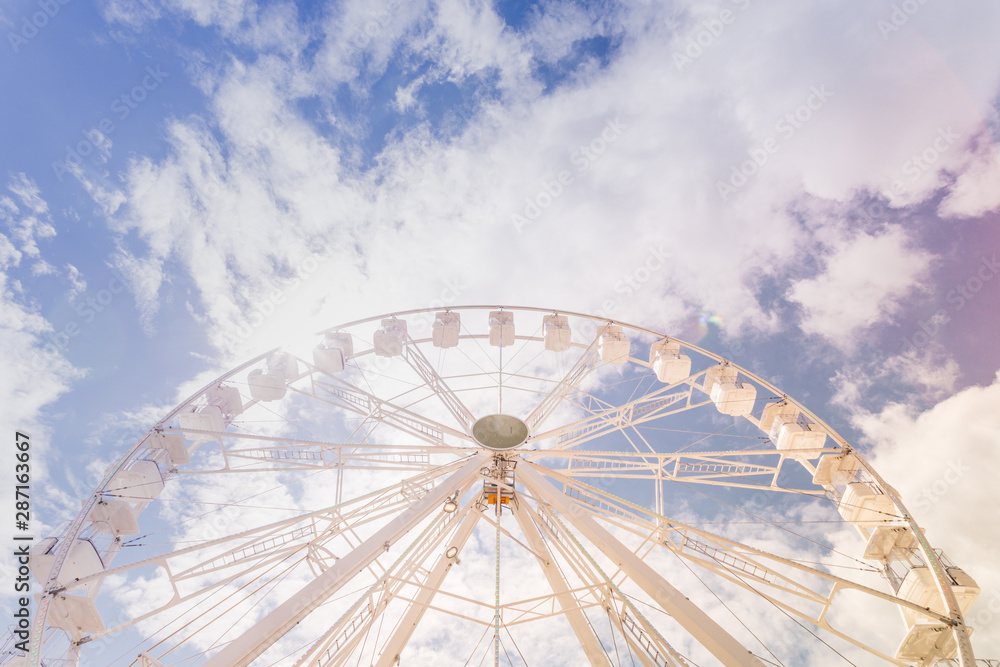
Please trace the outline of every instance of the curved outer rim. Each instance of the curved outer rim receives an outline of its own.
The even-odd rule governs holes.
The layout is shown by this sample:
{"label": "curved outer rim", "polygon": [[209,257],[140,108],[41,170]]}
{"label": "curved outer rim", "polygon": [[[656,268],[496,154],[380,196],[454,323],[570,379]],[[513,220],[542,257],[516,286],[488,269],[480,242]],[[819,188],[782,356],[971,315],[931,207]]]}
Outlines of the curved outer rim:
{"label": "curved outer rim", "polygon": [[[935,578],[939,592],[948,609],[961,667],[976,667],[968,629],[943,565],[913,517],[905,507],[897,491],[885,481],[861,454],[819,416],[763,378],[726,358],[684,340],[643,327],[610,318],[565,310],[528,306],[484,305],[480,304],[421,308],[391,312],[351,321],[315,332],[316,336],[383,319],[398,318],[429,312],[481,310],[506,310],[565,315],[580,319],[620,326],[656,337],[673,339],[683,346],[720,363],[727,363],[761,386],[793,404],[823,429],[846,451],[852,452],[861,465],[886,492],[916,536]],[[114,475],[133,459],[147,439],[194,401],[211,388],[284,348],[279,345],[229,370],[211,381],[179,404],[138,439],[109,470],[60,540],[48,580],[43,588],[30,635],[28,660],[30,665],[40,665],[49,602],[61,589],[58,578],[72,545],[84,528],[86,518]]]}

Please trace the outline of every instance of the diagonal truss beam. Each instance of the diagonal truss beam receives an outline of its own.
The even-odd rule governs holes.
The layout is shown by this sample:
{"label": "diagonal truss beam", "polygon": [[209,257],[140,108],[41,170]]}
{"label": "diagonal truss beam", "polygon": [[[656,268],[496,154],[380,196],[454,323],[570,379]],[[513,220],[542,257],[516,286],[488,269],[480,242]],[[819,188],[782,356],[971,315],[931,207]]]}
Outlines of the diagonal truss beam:
{"label": "diagonal truss beam", "polygon": [[[358,645],[381,616],[391,600],[398,597],[402,589],[424,571],[422,565],[430,555],[453,530],[459,516],[466,516],[469,512],[469,506],[463,512],[439,515],[404,551],[386,571],[340,618],[295,664],[295,666],[332,667],[345,664],[351,657]],[[474,482],[469,482],[459,494],[464,495]]]}
{"label": "diagonal truss beam", "polygon": [[[439,558],[428,576],[424,586],[419,592],[405,613],[393,634],[384,646],[375,667],[389,667],[394,664],[398,664],[399,657],[451,568],[456,561],[442,554]],[[450,546],[456,547],[460,553],[482,515],[473,506],[466,509],[466,514],[451,541]]]}
{"label": "diagonal truss beam", "polygon": [[669,666],[669,663],[656,661],[660,654],[653,654],[644,647],[638,643],[633,633],[637,629],[633,621],[626,626],[625,604],[621,613],[613,604],[611,600],[606,600],[605,605],[605,610],[613,624],[628,645],[633,655],[637,656],[643,667],[662,667]]}
{"label": "diagonal truss beam", "polygon": [[[406,478],[398,483],[368,493],[339,504],[301,514],[247,530],[209,540],[82,577],[65,586],[60,590],[73,590],[108,577],[151,565],[163,566],[175,589],[177,581],[217,571],[240,564],[259,561],[284,552],[302,549],[308,541],[324,543],[343,532],[398,511],[413,503],[432,489],[435,480],[458,468],[456,463]],[[169,565],[170,560],[229,544],[236,543],[229,548],[177,571]],[[118,626],[100,634],[106,634],[126,626]],[[167,604],[174,604],[183,600],[177,598]],[[194,594],[183,597],[188,600]]]}
{"label": "diagonal truss beam", "polygon": [[[781,557],[664,517],[656,512],[616,497],[574,480],[551,473],[566,485],[566,494],[577,506],[579,510],[608,521],[646,540],[663,546],[685,560],[715,574],[769,602],[789,615],[793,615],[889,663],[902,663],[832,625],[827,617],[839,590],[854,590],[912,610],[945,625],[950,621],[946,616],[910,601],[812,567],[805,563]],[[791,577],[789,573],[777,570],[769,562],[833,583],[825,592],[817,590]],[[820,613],[813,613],[789,603],[789,594],[814,605]],[[767,594],[765,588],[782,595]]]}
{"label": "diagonal truss beam", "polygon": [[601,643],[583,614],[571,592],[571,588],[559,570],[533,519],[528,513],[528,509],[522,501],[514,505],[514,516],[534,554],[548,582],[567,618],[591,665],[611,667]]}
{"label": "diagonal truss beam", "polygon": [[[644,665],[652,665],[660,667],[686,667],[687,663],[669,644],[624,594],[613,580],[600,567],[588,551],[563,525],[553,510],[544,504],[540,504],[538,513],[531,514],[540,530],[549,537],[550,541],[570,563],[577,575],[591,583],[589,589],[592,593],[601,592],[597,604],[602,607],[619,629],[620,633],[639,655]],[[628,633],[615,609],[615,602],[620,603],[624,614],[629,611],[630,621],[627,625]]]}
{"label": "diagonal truss beam", "polygon": [[557,441],[546,450],[564,450],[613,432],[694,408],[710,402],[693,403],[692,398],[692,387],[688,386],[678,392],[678,387],[669,386],[610,409],[599,412],[581,420],[528,437],[528,443],[553,438]]}
{"label": "diagonal truss beam", "polygon": [[582,380],[595,368],[600,358],[595,348],[599,335],[558,384],[538,405],[525,420],[531,434],[535,432],[552,413],[569,393],[577,388]]}
{"label": "diagonal truss beam", "polygon": [[319,379],[314,373],[311,386],[308,390],[291,387],[290,389],[320,401],[329,403],[370,420],[390,425],[402,432],[435,445],[444,445],[444,436],[449,435],[469,442],[473,440],[467,432],[458,430],[380,398],[364,390],[341,377]]}
{"label": "diagonal truss beam", "polygon": [[521,482],[568,521],[588,540],[625,572],[627,576],[669,614],[726,667],[763,667],[763,663],[745,648],[723,628],[604,528],[591,517],[577,508],[575,504],[546,479],[535,464],[526,462],[518,468]]}
{"label": "diagonal truss beam", "polygon": [[[347,469],[376,468],[387,470],[425,470],[438,465],[430,461],[431,455],[446,454],[467,455],[469,447],[424,444],[390,444],[316,441],[235,432],[219,434],[215,432],[190,429],[164,428],[164,433],[214,434],[220,436],[223,443],[222,452],[225,463],[224,468],[197,470],[177,469],[173,474],[184,476],[192,476],[228,473],[337,468]],[[259,446],[225,446],[228,441],[259,443]],[[246,461],[244,465],[234,465],[240,461]]]}
{"label": "diagonal truss beam", "polygon": [[456,472],[341,559],[315,579],[310,582],[206,662],[203,667],[245,667],[249,664],[311,613],[433,511],[440,508],[446,498],[478,475],[480,468],[492,458],[489,454],[480,454],[472,457]]}
{"label": "diagonal truss beam", "polygon": [[413,339],[407,336],[408,344],[403,347],[402,357],[441,401],[461,426],[463,431],[471,436],[473,423],[477,420],[474,415],[448,386],[444,379],[440,376]]}
{"label": "diagonal truss beam", "polygon": [[[617,522],[624,527],[630,524],[634,533],[636,525],[642,529],[637,534],[658,534],[660,544],[684,558],[731,580],[747,589],[751,581],[790,593],[829,608],[838,589],[851,589],[914,610],[938,621],[947,623],[947,617],[915,603],[886,592],[874,589],[792,559],[785,558],[663,516],[652,510],[613,496],[581,482],[550,472],[551,476],[566,485],[565,496],[581,510]],[[763,559],[832,583],[833,589],[825,593],[817,591],[766,564]],[[818,620],[791,606],[783,605],[786,609],[806,620],[835,633],[839,632],[823,622],[822,614]],[[759,595],[764,595],[759,590],[750,588]]]}
{"label": "diagonal truss beam", "polygon": [[[565,462],[566,468],[559,468],[560,472],[575,479],[588,478],[605,479],[609,477],[683,482],[793,493],[799,495],[826,496],[826,491],[813,488],[797,488],[781,486],[777,482],[783,463],[771,464],[764,460],[776,458],[780,454],[772,449],[755,449],[751,450],[695,452],[616,452],[567,450],[563,451],[541,450],[521,453],[526,460],[543,461],[547,459]],[[835,453],[841,450],[831,449],[823,451]]]}

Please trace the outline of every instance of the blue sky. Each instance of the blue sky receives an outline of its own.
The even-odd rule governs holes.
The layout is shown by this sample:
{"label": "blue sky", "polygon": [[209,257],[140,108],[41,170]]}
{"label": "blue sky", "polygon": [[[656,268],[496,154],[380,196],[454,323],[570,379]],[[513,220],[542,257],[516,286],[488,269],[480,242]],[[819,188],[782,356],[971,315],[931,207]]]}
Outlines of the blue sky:
{"label": "blue sky", "polygon": [[[671,333],[738,361],[804,402],[871,456],[887,478],[922,507],[924,526],[981,582],[984,604],[1000,595],[997,475],[1000,471],[1000,264],[1000,46],[994,36],[1000,9],[981,2],[759,3],[755,0],[652,2],[396,2],[288,3],[176,0],[6,1],[0,5],[0,167],[0,348],[5,356],[0,412],[6,433],[26,428],[37,442],[36,517],[49,530],[71,515],[105,466],[163,412],[220,371],[300,333],[391,310],[471,303],[525,304],[595,313]],[[957,460],[972,468],[960,484],[928,495],[944,467]],[[1000,622],[993,620],[976,633],[986,657],[1000,655]]]}

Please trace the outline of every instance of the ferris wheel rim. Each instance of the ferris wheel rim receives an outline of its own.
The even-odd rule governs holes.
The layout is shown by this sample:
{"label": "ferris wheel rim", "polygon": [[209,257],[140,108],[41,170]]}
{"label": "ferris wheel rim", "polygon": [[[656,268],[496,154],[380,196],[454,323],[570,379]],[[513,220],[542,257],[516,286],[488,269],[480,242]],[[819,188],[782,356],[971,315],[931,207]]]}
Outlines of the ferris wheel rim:
{"label": "ferris wheel rim", "polygon": [[[321,335],[389,318],[401,318],[418,314],[439,312],[496,310],[516,312],[521,311],[569,316],[596,323],[626,327],[630,330],[656,338],[668,338],[705,357],[730,366],[762,387],[770,390],[779,398],[794,405],[825,430],[845,452],[854,453],[864,467],[877,477],[877,472],[843,437],[801,403],[783,392],[768,381],[745,368],[725,358],[679,338],[663,334],[654,330],[610,318],[557,309],[523,306],[456,305],[445,308],[423,308],[392,312],[356,320],[321,330],[316,335]],[[252,358],[227,371],[211,381],[179,404],[138,439],[111,467],[102,482],[90,497],[68,533],[59,549],[67,554],[71,545],[85,528],[84,523],[93,505],[107,489],[113,474],[134,459],[137,453],[141,452],[146,441],[156,433],[162,432],[165,426],[208,391],[267,359],[281,350],[280,346]],[[913,527],[915,534],[925,541],[923,534],[896,494],[893,494],[896,505]],[[54,566],[45,594],[50,596],[53,582],[58,583],[59,572]]]}

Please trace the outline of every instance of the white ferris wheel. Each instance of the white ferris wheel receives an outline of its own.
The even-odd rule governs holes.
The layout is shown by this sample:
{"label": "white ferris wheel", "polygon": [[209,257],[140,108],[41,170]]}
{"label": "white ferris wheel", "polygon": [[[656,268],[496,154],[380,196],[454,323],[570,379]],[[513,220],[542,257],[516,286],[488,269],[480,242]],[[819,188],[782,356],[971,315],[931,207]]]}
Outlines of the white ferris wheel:
{"label": "white ferris wheel", "polygon": [[897,494],[860,454],[805,407],[746,369],[683,341],[604,318],[536,308],[475,306],[402,312],[343,324],[320,333],[305,347],[276,349],[223,374],[157,423],[113,465],[70,525],[34,546],[30,566],[41,590],[27,654],[8,658],[8,665],[162,666],[307,665],[943,665],[997,664],[974,659],[964,616],[980,591],[972,578],[931,545]]}

